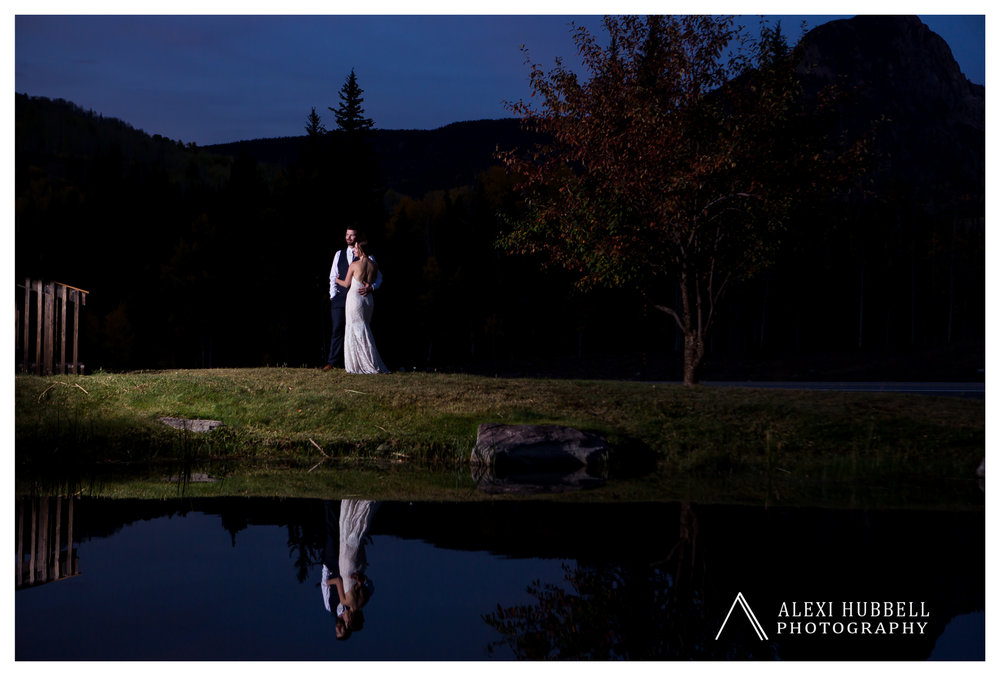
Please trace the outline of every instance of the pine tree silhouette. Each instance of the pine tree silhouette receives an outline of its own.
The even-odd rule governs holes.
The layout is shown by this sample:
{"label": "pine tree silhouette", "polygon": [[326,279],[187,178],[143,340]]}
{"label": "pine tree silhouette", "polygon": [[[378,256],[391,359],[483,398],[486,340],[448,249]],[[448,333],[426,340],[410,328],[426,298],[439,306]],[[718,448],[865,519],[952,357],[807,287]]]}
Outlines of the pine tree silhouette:
{"label": "pine tree silhouette", "polygon": [[318,136],[327,132],[321,121],[320,117],[316,112],[315,106],[313,107],[310,114],[307,117],[307,124],[305,127],[308,137],[313,137]]}
{"label": "pine tree silhouette", "polygon": [[339,93],[341,101],[339,108],[328,107],[335,115],[336,121],[339,129],[348,132],[357,132],[369,130],[374,126],[373,119],[364,117],[364,111],[362,107],[363,97],[363,90],[359,87],[354,69],[353,68]]}

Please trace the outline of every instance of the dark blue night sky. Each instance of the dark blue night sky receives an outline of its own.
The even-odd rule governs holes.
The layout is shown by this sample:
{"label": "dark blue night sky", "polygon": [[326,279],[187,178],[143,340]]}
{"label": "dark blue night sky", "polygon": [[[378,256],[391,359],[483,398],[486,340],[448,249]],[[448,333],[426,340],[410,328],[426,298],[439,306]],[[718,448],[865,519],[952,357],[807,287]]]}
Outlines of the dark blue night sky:
{"label": "dark blue night sky", "polygon": [[[457,121],[510,116],[503,103],[528,97],[528,70],[520,46],[526,46],[533,60],[549,68],[557,55],[574,65],[577,59],[569,27],[571,20],[600,32],[600,17],[594,14],[580,16],[526,15],[233,16],[217,15],[79,16],[22,14],[15,17],[15,89],[18,93],[70,100],[84,108],[125,121],[146,132],[201,145],[257,138],[302,135],[309,111],[314,106],[328,128],[335,125],[327,106],[338,106],[337,92],[353,67],[365,92],[365,111],[382,129],[432,129]],[[949,43],[964,73],[974,82],[984,84],[985,17],[979,16],[922,16],[923,21]],[[780,21],[787,34],[796,38],[803,19],[811,28],[839,16],[767,16]],[[335,11],[341,4],[312,7],[310,11]],[[748,12],[744,22],[755,28],[759,17]],[[284,6],[271,3],[269,11],[289,11]],[[535,3],[509,6],[535,11]],[[265,11],[251,3],[240,11]],[[565,3],[555,7],[569,9],[577,5]],[[113,4],[106,12],[122,11]],[[47,11],[33,5],[27,11]]]}

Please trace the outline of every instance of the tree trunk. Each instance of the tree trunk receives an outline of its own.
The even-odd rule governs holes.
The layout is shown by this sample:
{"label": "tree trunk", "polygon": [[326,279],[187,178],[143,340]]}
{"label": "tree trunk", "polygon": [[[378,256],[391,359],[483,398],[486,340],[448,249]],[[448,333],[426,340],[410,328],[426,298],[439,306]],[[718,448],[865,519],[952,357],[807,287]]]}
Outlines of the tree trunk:
{"label": "tree trunk", "polygon": [[690,330],[685,333],[684,339],[683,372],[683,382],[685,386],[689,386],[696,385],[699,381],[700,368],[702,359],[704,355],[704,342],[703,337],[699,336],[695,330]]}
{"label": "tree trunk", "polygon": [[707,328],[702,321],[703,313],[701,295],[695,290],[694,299],[689,298],[690,289],[687,275],[682,275],[677,290],[680,303],[680,313],[672,307],[653,303],[653,307],[669,315],[674,319],[683,338],[683,382],[685,386],[697,385],[699,378],[699,370],[705,350],[704,338]]}

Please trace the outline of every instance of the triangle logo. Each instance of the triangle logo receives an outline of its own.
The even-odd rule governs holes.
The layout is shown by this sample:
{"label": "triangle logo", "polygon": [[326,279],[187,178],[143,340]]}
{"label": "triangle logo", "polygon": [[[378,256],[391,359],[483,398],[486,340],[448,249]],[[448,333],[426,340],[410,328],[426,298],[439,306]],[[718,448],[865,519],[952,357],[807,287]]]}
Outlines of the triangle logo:
{"label": "triangle logo", "polygon": [[738,593],[727,614],[714,640],[719,639],[735,608],[739,604],[755,632],[760,640],[769,640],[766,633],[741,592]]}

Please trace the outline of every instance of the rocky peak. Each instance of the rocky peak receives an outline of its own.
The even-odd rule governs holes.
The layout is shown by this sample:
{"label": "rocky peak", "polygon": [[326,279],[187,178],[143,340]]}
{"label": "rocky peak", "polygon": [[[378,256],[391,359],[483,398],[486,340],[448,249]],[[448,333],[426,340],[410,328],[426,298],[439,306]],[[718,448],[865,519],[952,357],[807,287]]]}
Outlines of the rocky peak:
{"label": "rocky peak", "polygon": [[905,184],[914,203],[919,202],[927,209],[939,209],[961,195],[983,197],[985,156],[985,87],[973,84],[962,73],[947,43],[915,16],[860,16],[826,23],[805,34],[800,44],[802,55],[799,69],[807,93],[814,94],[831,83],[844,95],[838,108],[838,127],[852,135],[875,133],[873,150],[878,158],[876,185]]}
{"label": "rocky peak", "polygon": [[980,130],[984,129],[984,88],[969,81],[961,71],[947,43],[915,16],[859,16],[854,18],[829,22],[810,31],[802,40],[803,58],[800,72],[819,83],[847,82],[866,99],[877,101],[887,114],[931,115],[940,123],[945,116],[951,122],[968,125]]}

